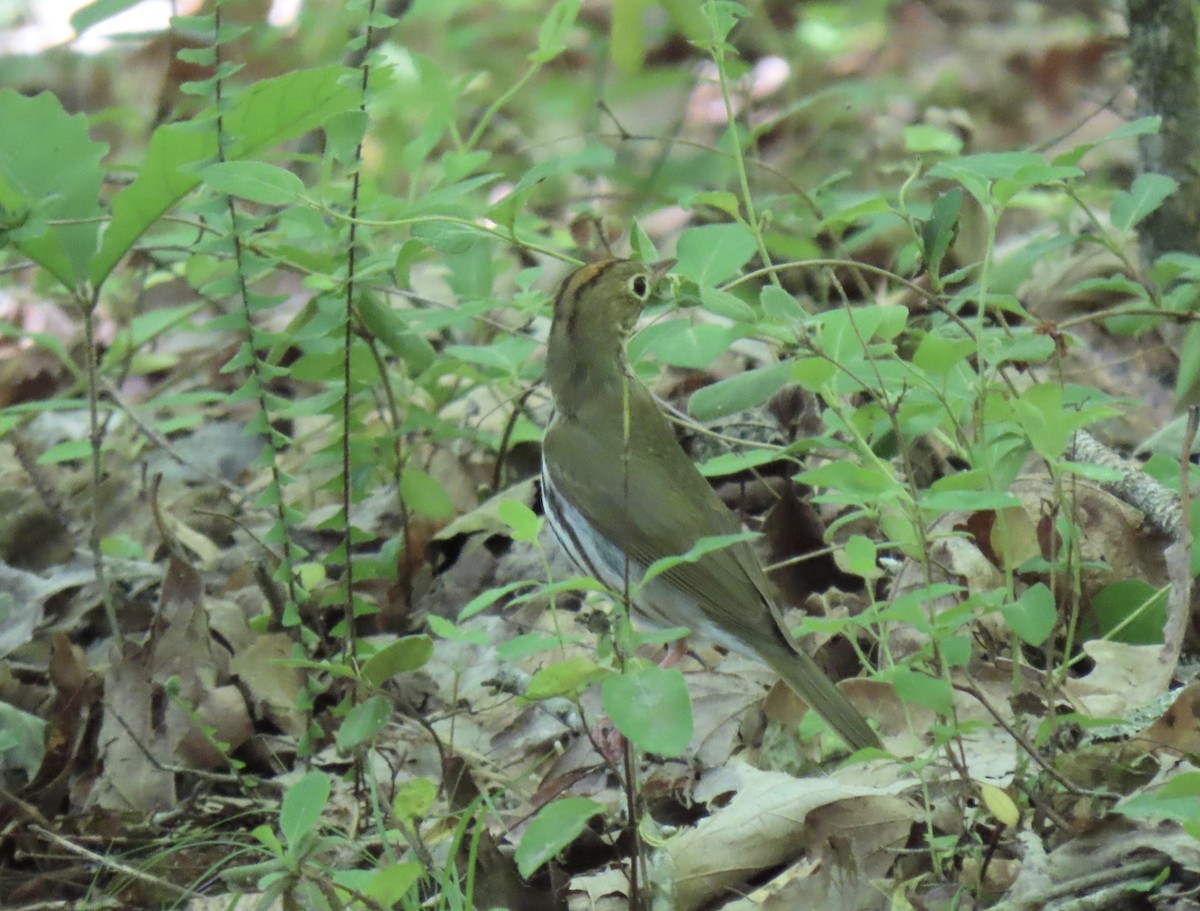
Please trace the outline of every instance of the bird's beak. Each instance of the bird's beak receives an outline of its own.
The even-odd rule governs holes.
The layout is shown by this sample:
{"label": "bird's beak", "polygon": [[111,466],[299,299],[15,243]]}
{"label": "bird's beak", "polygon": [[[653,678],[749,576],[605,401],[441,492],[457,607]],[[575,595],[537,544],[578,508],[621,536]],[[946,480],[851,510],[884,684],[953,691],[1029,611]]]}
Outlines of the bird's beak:
{"label": "bird's beak", "polygon": [[677,259],[669,259],[656,262],[649,265],[652,284],[656,284],[676,263]]}

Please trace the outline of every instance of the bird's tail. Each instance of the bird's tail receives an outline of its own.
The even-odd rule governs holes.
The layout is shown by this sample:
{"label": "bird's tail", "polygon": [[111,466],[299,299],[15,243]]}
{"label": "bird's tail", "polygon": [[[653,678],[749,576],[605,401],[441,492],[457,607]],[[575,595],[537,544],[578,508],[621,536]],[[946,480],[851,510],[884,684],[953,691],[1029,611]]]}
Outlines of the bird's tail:
{"label": "bird's tail", "polygon": [[806,654],[789,649],[786,654],[781,649],[779,654],[762,654],[763,658],[801,698],[828,723],[848,746],[855,750],[881,746],[878,736],[860,713]]}

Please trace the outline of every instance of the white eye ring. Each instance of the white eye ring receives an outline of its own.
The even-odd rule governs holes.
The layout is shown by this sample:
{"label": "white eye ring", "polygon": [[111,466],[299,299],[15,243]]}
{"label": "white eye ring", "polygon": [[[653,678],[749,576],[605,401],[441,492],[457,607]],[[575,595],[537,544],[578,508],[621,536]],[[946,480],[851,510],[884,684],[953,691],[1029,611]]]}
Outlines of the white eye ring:
{"label": "white eye ring", "polygon": [[627,283],[627,287],[630,293],[640,300],[645,300],[649,296],[650,288],[648,277],[644,274],[639,273],[631,277]]}

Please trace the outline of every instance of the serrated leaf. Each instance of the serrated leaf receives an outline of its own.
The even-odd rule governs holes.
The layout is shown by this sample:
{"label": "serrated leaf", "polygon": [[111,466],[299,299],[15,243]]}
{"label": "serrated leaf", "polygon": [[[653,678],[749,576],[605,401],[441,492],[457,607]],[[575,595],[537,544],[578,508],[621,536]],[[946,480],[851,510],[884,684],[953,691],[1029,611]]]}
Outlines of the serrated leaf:
{"label": "serrated leaf", "polygon": [[[0,140],[0,212],[17,213],[0,236],[16,247],[73,292],[86,276],[88,259],[96,252],[99,236],[99,195],[104,173],[101,162],[109,147],[91,140],[84,115],[69,115],[56,97],[47,91],[30,98],[9,89],[0,90],[0,123],[11,125]],[[50,220],[76,222],[72,224],[49,225]]]}
{"label": "serrated leaf", "polygon": [[[92,283],[100,285],[141,234],[182,197],[196,187],[200,179],[193,166],[216,159],[216,139],[214,130],[198,130],[192,122],[163,125],[154,131],[136,179],[113,199],[111,220],[98,251],[87,267]],[[338,66],[296,71],[257,83],[237,99],[225,118],[225,130],[232,139],[226,160],[247,159],[270,147],[320,127],[327,118],[356,109],[360,98],[344,77],[357,76],[356,71]]]}

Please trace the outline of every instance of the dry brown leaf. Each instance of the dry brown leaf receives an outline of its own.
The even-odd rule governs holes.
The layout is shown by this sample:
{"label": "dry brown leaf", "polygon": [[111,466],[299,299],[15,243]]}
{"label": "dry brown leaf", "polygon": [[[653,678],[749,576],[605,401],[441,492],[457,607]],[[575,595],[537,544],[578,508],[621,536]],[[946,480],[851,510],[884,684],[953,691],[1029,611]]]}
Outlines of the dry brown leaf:
{"label": "dry brown leaf", "polygon": [[895,778],[897,771],[880,766],[852,767],[828,777],[796,779],[781,773],[766,772],[735,762],[706,776],[696,788],[696,799],[710,800],[733,791],[733,797],[719,811],[671,839],[666,847],[672,857],[676,888],[676,908],[685,911],[744,890],[746,883],[762,871],[792,862],[807,853],[821,856],[826,884],[874,893],[868,879],[886,874],[921,811],[897,796],[915,783]]}

